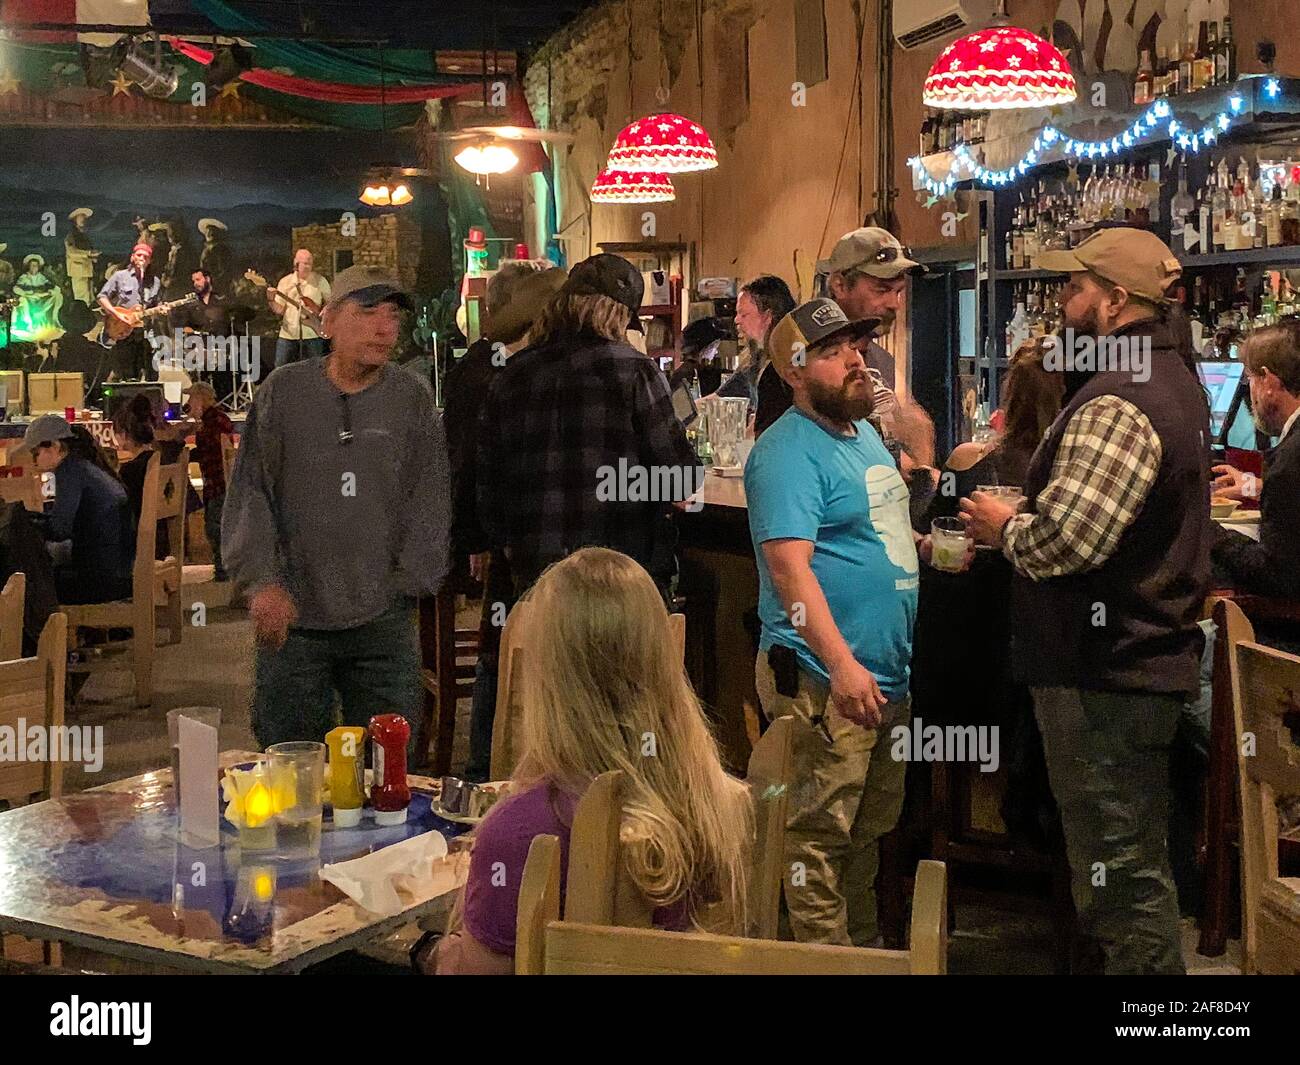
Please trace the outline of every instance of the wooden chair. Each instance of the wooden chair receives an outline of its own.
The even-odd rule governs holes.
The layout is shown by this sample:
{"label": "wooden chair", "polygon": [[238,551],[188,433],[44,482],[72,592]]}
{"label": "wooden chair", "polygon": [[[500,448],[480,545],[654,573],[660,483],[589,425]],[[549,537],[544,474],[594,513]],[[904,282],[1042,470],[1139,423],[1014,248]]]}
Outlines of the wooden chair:
{"label": "wooden chair", "polygon": [[[493,730],[490,777],[494,780],[508,779],[513,773],[520,755],[518,732],[521,708],[520,695],[522,669],[526,667],[526,627],[533,605],[526,600],[522,600],[513,607],[502,632],[499,655],[497,696]],[[684,662],[685,650],[685,614],[669,614],[670,632],[678,655]]]}
{"label": "wooden chair", "polygon": [[443,776],[450,772],[458,699],[472,697],[480,645],[479,628],[460,629],[456,627],[456,591],[447,585],[436,596],[421,599],[419,609],[419,631],[422,663],[421,682],[424,693],[423,710],[416,750],[418,763],[430,765],[433,776]]}
{"label": "wooden chair", "polygon": [[237,451],[236,437],[231,434],[221,434],[222,459],[225,481],[228,487],[232,482],[232,476],[234,463]]}
{"label": "wooden chair", "polygon": [[[567,918],[584,923],[649,928],[654,914],[627,875],[619,854],[625,774],[612,770],[595,779],[576,805],[569,847],[570,872]],[[748,782],[753,796],[756,833],[749,866],[747,936],[776,939],[784,864],[783,852],[791,760],[792,718],[775,721],[752,751]]]}
{"label": "wooden chair", "polygon": [[570,870],[566,920],[560,921],[560,846],[556,836],[542,835],[532,840],[521,884],[516,932],[515,972],[519,975],[566,974],[580,975],[665,974],[736,975],[746,974],[843,975],[943,974],[946,970],[946,874],[942,863],[922,861],[917,870],[910,951],[895,951],[794,943],[584,923],[573,920],[572,894],[577,874]]}
{"label": "wooden chair", "polygon": [[21,657],[24,626],[25,586],[25,575],[21,572],[11,575],[0,594],[0,661],[10,661]]}
{"label": "wooden chair", "polygon": [[1292,733],[1300,728],[1300,658],[1249,641],[1235,645],[1234,703],[1239,712],[1237,716],[1242,838],[1243,898],[1243,973],[1300,975],[1300,877],[1280,877],[1278,858],[1279,835],[1277,798],[1300,794],[1300,747]]}
{"label": "wooden chair", "polygon": [[0,478],[0,503],[20,502],[27,510],[39,513],[43,511],[44,507],[40,476],[28,466],[21,477],[10,477]]}
{"label": "wooden chair", "polygon": [[[68,621],[64,614],[56,613],[50,617],[41,633],[36,657],[0,661],[0,727],[16,730],[20,718],[27,727],[36,724],[47,728],[47,736],[55,734],[64,725],[64,695]],[[44,762],[0,762],[0,797],[10,808],[63,795],[63,760],[51,759]],[[33,941],[0,935],[0,958],[10,949],[19,951],[27,961],[24,945]],[[46,964],[59,965],[61,961],[59,944],[42,943],[42,953]]]}
{"label": "wooden chair", "polygon": [[762,939],[777,939],[782,884],[785,874],[784,845],[789,791],[791,784],[793,717],[782,717],[772,722],[754,746],[749,761],[747,778],[753,799],[755,824],[755,842],[751,857],[748,902],[750,936]]}
{"label": "wooden chair", "polygon": [[[168,644],[180,644],[183,630],[183,606],[181,600],[183,573],[185,510],[189,448],[185,449],[173,465],[161,466],[156,452],[150,459],[144,483],[141,514],[138,526],[131,598],[108,603],[61,606],[71,628],[131,629],[130,639],[96,645],[97,651],[129,650],[133,668],[136,706],[146,706],[152,703],[154,650],[159,619],[168,632]],[[155,556],[159,521],[163,523],[168,538],[166,559],[157,560]],[[84,673],[99,666],[81,665],[72,670]]]}

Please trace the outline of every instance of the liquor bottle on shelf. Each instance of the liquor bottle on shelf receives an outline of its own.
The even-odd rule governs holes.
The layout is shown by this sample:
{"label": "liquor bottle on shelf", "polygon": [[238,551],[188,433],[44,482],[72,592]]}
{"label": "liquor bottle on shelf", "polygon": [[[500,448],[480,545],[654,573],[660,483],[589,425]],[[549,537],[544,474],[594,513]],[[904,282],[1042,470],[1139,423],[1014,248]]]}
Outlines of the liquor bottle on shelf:
{"label": "liquor bottle on shelf", "polygon": [[1151,103],[1154,98],[1154,77],[1150,50],[1143,49],[1141,53],[1141,57],[1134,84],[1133,101],[1135,105],[1143,105]]}
{"label": "liquor bottle on shelf", "polygon": [[1179,58],[1178,67],[1177,82],[1174,95],[1192,91],[1196,60],[1196,36],[1195,27],[1189,27],[1184,40],[1181,54]]}
{"label": "liquor bottle on shelf", "polygon": [[1210,50],[1209,39],[1209,20],[1200,20],[1196,35],[1196,46],[1194,63],[1192,73],[1192,89],[1196,91],[1209,87],[1213,80],[1214,60]]}
{"label": "liquor bottle on shelf", "polygon": [[1024,231],[1023,242],[1023,253],[1025,261],[1025,268],[1033,268],[1039,253],[1038,239],[1039,237],[1037,196],[1031,190],[1025,209],[1023,227]]}
{"label": "liquor bottle on shelf", "polygon": [[1281,238],[1283,246],[1293,246],[1300,245],[1300,179],[1300,168],[1288,168],[1290,179],[1285,193],[1281,218]]}
{"label": "liquor bottle on shelf", "polygon": [[927,113],[921,126],[919,137],[919,155],[923,157],[932,154],[933,150],[933,132],[934,120],[932,115]]}
{"label": "liquor bottle on shelf", "polygon": [[1206,47],[1204,55],[1205,67],[1205,87],[1212,87],[1218,84],[1217,73],[1219,43],[1218,36],[1218,20],[1211,20],[1208,24]]}
{"label": "liquor bottle on shelf", "polygon": [[1227,84],[1235,81],[1237,77],[1235,43],[1233,39],[1231,17],[1224,16],[1215,63],[1216,80],[1218,84]]}
{"label": "liquor bottle on shelf", "polygon": [[1203,187],[1198,191],[1197,208],[1195,223],[1198,239],[1196,244],[1197,254],[1205,255],[1212,251],[1212,195],[1208,185]]}
{"label": "liquor bottle on shelf", "polygon": [[1219,252],[1225,250],[1226,244],[1225,221],[1229,208],[1229,175],[1226,157],[1215,167],[1213,188],[1211,194],[1212,230],[1212,251]]}
{"label": "liquor bottle on shelf", "polygon": [[1171,247],[1178,254],[1186,253],[1187,248],[1184,238],[1185,225],[1192,223],[1196,205],[1187,188],[1187,178],[1186,161],[1184,160],[1180,168],[1177,191],[1171,201]]}
{"label": "liquor bottle on shelf", "polygon": [[1017,285],[1015,292],[1016,303],[1014,312],[1006,327],[1006,357],[1010,358],[1024,341],[1029,338],[1028,327],[1028,319],[1026,310],[1024,289],[1021,285]]}
{"label": "liquor bottle on shelf", "polygon": [[1272,189],[1272,194],[1265,208],[1265,246],[1270,247],[1277,247],[1283,245],[1282,222],[1283,208],[1282,187],[1280,182],[1274,182]]}
{"label": "liquor bottle on shelf", "polygon": [[1026,269],[1025,260],[1024,233],[1024,204],[1017,204],[1012,221],[1012,262],[1011,269],[1016,270]]}
{"label": "liquor bottle on shelf", "polygon": [[1166,98],[1169,94],[1169,65],[1167,48],[1157,48],[1153,79],[1153,99]]}

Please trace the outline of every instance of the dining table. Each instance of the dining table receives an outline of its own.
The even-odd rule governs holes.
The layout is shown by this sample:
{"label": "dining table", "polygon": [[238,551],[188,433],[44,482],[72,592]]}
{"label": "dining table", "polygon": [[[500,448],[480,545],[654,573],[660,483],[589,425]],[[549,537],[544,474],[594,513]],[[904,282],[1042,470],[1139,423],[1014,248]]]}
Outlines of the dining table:
{"label": "dining table", "polygon": [[[242,854],[236,827],[222,819],[219,846],[197,848],[182,841],[170,769],[161,769],[0,813],[0,932],[67,944],[134,962],[137,970],[224,974],[292,974],[338,954],[363,947],[417,921],[434,919],[448,912],[469,871],[469,828],[435,814],[441,782],[410,774],[411,802],[405,824],[381,828],[365,817],[356,828],[335,828],[326,806],[317,857],[290,860],[263,853]],[[344,862],[434,830],[447,838],[447,857],[433,860],[431,877],[410,882],[399,891],[402,909],[394,915],[373,914],[318,875],[322,864]],[[256,752],[225,751],[218,760],[222,769],[256,760]]]}

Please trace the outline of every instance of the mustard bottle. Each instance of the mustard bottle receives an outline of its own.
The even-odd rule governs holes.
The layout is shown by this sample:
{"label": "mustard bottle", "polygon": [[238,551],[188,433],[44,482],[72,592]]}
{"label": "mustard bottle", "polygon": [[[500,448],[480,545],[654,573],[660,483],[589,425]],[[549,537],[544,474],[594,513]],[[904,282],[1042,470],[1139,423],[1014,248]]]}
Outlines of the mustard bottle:
{"label": "mustard bottle", "polygon": [[327,733],[325,739],[329,753],[329,779],[334,826],[341,828],[354,827],[360,823],[364,802],[363,779],[366,729],[358,726],[339,726]]}

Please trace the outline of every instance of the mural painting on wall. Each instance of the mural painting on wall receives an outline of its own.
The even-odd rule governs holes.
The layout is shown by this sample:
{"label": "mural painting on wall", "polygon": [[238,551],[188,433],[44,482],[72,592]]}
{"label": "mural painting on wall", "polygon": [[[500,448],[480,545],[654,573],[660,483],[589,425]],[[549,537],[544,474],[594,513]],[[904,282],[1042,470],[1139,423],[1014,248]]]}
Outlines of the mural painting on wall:
{"label": "mural painting on wall", "polygon": [[[192,292],[194,271],[208,270],[214,291],[236,307],[246,307],[251,333],[278,329],[278,320],[269,312],[265,292],[243,276],[251,270],[275,281],[291,271],[296,229],[326,226],[364,234],[399,228],[376,226],[375,212],[356,202],[356,159],[364,157],[363,138],[343,134],[278,134],[261,132],[155,131],[144,137],[106,130],[25,130],[6,133],[7,151],[0,159],[0,361],[10,364],[75,346],[99,330],[98,294],[113,272],[126,266],[134,245],[147,244],[152,250],[149,270],[161,280],[161,300],[172,301]],[[405,248],[374,260],[397,271],[420,256],[420,227],[412,223],[400,227]],[[340,257],[328,256],[314,265],[318,272],[332,277]]]}

